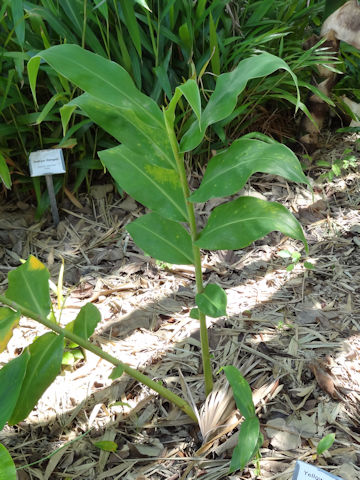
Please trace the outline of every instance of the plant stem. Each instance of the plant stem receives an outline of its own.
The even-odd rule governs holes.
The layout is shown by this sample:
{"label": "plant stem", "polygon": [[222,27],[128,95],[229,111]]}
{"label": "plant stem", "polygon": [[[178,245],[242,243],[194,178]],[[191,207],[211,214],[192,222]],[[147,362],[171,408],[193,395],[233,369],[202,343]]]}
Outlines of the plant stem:
{"label": "plant stem", "polygon": [[63,336],[87,350],[88,350],[107,361],[115,366],[119,366],[122,367],[123,371],[133,378],[147,386],[177,406],[192,419],[197,423],[197,418],[193,410],[186,401],[163,386],[137,370],[132,368],[88,341],[73,333],[62,328],[52,321],[24,307],[0,294],[0,303],[7,305],[25,316],[33,319],[55,332]]}
{"label": "plant stem", "polygon": [[[190,230],[194,260],[196,283],[196,290],[198,294],[202,293],[204,289],[203,284],[200,249],[194,244],[198,237],[194,208],[193,203],[189,202],[188,199],[190,192],[187,180],[184,159],[184,154],[179,152],[179,146],[177,141],[173,123],[172,112],[167,112],[163,110],[166,128],[176,163],[179,176],[186,204],[188,219]],[[203,369],[204,374],[205,392],[206,396],[213,390],[213,382],[208,338],[208,334],[206,322],[206,316],[199,309],[200,333]]]}

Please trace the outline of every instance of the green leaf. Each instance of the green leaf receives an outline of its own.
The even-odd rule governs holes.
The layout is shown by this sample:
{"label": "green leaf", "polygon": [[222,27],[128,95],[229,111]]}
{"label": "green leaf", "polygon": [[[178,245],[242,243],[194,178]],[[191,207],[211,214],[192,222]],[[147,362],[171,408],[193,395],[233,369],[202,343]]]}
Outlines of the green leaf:
{"label": "green leaf", "polygon": [[0,480],[16,480],[17,478],[15,465],[9,453],[5,447],[3,446],[5,445],[0,444]]}
{"label": "green leaf", "polygon": [[139,27],[137,22],[135,14],[133,1],[127,0],[120,0],[120,4],[125,18],[125,24],[130,35],[132,41],[140,58],[141,58],[142,54],[141,40]]}
{"label": "green leaf", "polygon": [[322,167],[330,167],[330,165],[331,165],[329,161],[323,160],[318,160],[320,161],[316,161],[316,165]]}
{"label": "green leaf", "polygon": [[34,313],[46,318],[50,311],[49,278],[49,273],[45,266],[34,256],[30,256],[25,263],[13,271],[9,272],[8,277],[8,288],[5,294],[7,298],[16,302],[22,307],[28,308]]}
{"label": "green leaf", "polygon": [[4,184],[7,189],[10,189],[12,184],[9,170],[6,161],[4,157],[0,151],[0,178],[1,180]]}
{"label": "green leaf", "polygon": [[191,318],[199,320],[200,318],[200,310],[197,308],[192,308],[189,315],[190,317]]}
{"label": "green leaf", "polygon": [[291,264],[290,264],[286,267],[286,271],[290,272],[294,270],[295,266],[292,262]]}
{"label": "green leaf", "polygon": [[94,10],[99,10],[100,12],[106,20],[107,22],[108,20],[108,7],[106,1],[102,0],[94,0],[95,5]]}
{"label": "green leaf", "polygon": [[62,365],[66,365],[70,366],[74,365],[75,361],[76,361],[74,356],[72,352],[68,351],[66,352],[64,352],[62,360]]}
{"label": "green leaf", "polygon": [[260,429],[259,419],[255,416],[253,416],[245,419],[241,426],[238,439],[238,443],[234,450],[231,461],[230,465],[230,469],[229,474],[238,470],[242,470],[253,457],[258,449]]}
{"label": "green leaf", "polygon": [[243,248],[249,245],[254,241],[263,237],[272,231],[276,230],[292,238],[300,240],[304,243],[306,250],[308,250],[307,243],[302,230],[301,226],[294,216],[281,204],[274,202],[269,202],[252,197],[240,197],[235,200],[215,208],[211,213],[206,227],[201,231],[198,240],[194,243],[199,247],[210,250],[223,250],[227,249],[234,250]]}
{"label": "green leaf", "polygon": [[10,417],[17,403],[24,378],[27,366],[30,356],[28,349],[25,349],[21,355],[5,364],[0,371],[0,403],[1,407],[0,412],[0,429],[1,431]]}
{"label": "green leaf", "polygon": [[201,101],[199,89],[197,84],[195,80],[189,79],[183,84],[176,88],[185,96],[187,101],[193,110],[200,124],[201,120]]}
{"label": "green leaf", "polygon": [[315,267],[311,262],[305,261],[304,264],[304,266],[306,269],[313,270],[315,269]]}
{"label": "green leaf", "polygon": [[108,441],[105,440],[101,441],[93,442],[93,445],[101,450],[109,452],[114,452],[118,449],[118,445],[114,442],[112,441]]}
{"label": "green leaf", "polygon": [[11,417],[8,421],[9,425],[13,425],[25,419],[33,409],[37,402],[44,392],[54,380],[60,371],[63,354],[64,342],[63,336],[50,332],[39,337],[28,347],[30,355],[26,371],[25,377],[23,381],[17,403]]}
{"label": "green leaf", "polygon": [[172,264],[194,264],[192,244],[190,235],[181,224],[164,218],[154,213],[150,213],[139,218],[126,227],[137,245],[148,254],[157,259]]}
{"label": "green leaf", "polygon": [[332,433],[327,435],[321,439],[317,446],[317,454],[320,455],[321,455],[332,446],[335,440],[335,433]]}
{"label": "green leaf", "polygon": [[[245,88],[247,83],[250,79],[259,78],[270,74],[279,69],[283,69],[289,72],[292,77],[298,92],[297,78],[286,63],[280,58],[271,54],[264,52],[241,61],[233,71],[223,74],[218,77],[215,89],[202,115],[201,127],[199,127],[198,122],[195,121],[183,137],[180,145],[181,151],[190,151],[197,147],[201,142],[208,126],[226,118],[230,115],[236,106],[238,96]],[[298,94],[298,102],[300,101],[299,92]]]}
{"label": "green leaf", "polygon": [[297,251],[293,251],[295,252],[292,252],[291,256],[294,262],[296,263],[300,260],[301,256],[301,253]]}
{"label": "green leaf", "polygon": [[192,36],[191,34],[187,23],[183,23],[179,28],[178,34],[181,41],[181,45],[186,51],[187,55],[190,55],[192,48],[193,44],[192,43]]}
{"label": "green leaf", "polygon": [[124,370],[122,365],[119,365],[114,368],[109,376],[110,379],[114,380],[122,376]]}
{"label": "green leaf", "polygon": [[132,197],[150,209],[171,220],[187,221],[187,214],[185,201],[179,178],[175,170],[165,168],[149,163],[149,159],[145,153],[141,155],[129,149],[124,145],[119,146],[99,153],[100,159],[109,170],[112,176],[121,187]]}
{"label": "green leaf", "polygon": [[48,118],[46,118],[55,105],[59,100],[64,99],[64,95],[62,92],[51,97],[51,99],[47,102],[42,111],[38,114],[34,124],[38,125]]}
{"label": "green leaf", "polygon": [[22,47],[24,43],[25,39],[25,26],[24,13],[23,0],[11,0],[11,7],[15,32],[20,45]]}
{"label": "green leaf", "polygon": [[216,155],[210,160],[199,189],[192,194],[189,199],[193,202],[204,202],[214,197],[220,197],[234,194],[240,190],[245,184],[251,175],[257,172],[269,173],[275,175],[280,175],[288,180],[296,182],[309,183],[304,174],[297,158],[293,152],[286,146],[278,143],[267,143],[263,141],[252,139],[242,138],[237,140],[226,150]]}
{"label": "green leaf", "polygon": [[140,113],[135,110],[129,111],[128,103],[121,107],[117,107],[101,101],[88,94],[83,94],[67,104],[67,107],[73,108],[78,105],[84,113],[93,121],[133,152],[146,156],[148,162],[165,168],[176,168],[176,166],[165,129],[159,128],[155,130],[148,126],[143,124]]}
{"label": "green leaf", "polygon": [[6,307],[1,307],[0,310],[0,352],[4,351],[9,341],[12,336],[13,330],[18,324],[20,317],[20,313],[10,309]]}
{"label": "green leaf", "polygon": [[[172,95],[172,89],[171,84],[169,78],[169,63],[172,56],[172,47],[171,45],[165,57],[160,64],[153,69],[154,72],[157,78],[157,81],[154,87],[153,92],[160,92],[162,88],[169,99],[170,99]],[[152,95],[153,98],[157,98],[157,93]]]}
{"label": "green leaf", "polygon": [[341,174],[341,167],[339,165],[335,164],[333,164],[331,168],[332,168],[332,170],[336,176],[340,176]]}
{"label": "green leaf", "polygon": [[210,48],[211,62],[212,72],[216,75],[220,75],[220,58],[218,40],[217,30],[217,26],[218,20],[215,25],[212,14],[210,11],[209,20],[209,38]]}
{"label": "green leaf", "polygon": [[76,45],[63,44],[55,46],[41,52],[32,58],[28,64],[28,73],[32,91],[35,99],[35,88],[40,59],[44,59],[55,70],[83,90],[99,101],[95,108],[101,108],[101,103],[106,104],[111,107],[116,107],[116,115],[121,113],[124,120],[129,124],[127,134],[126,145],[139,149],[141,145],[144,152],[148,148],[157,149],[157,156],[162,158],[164,162],[175,167],[175,162],[167,135],[161,111],[153,99],[139,92],[128,72],[119,65],[100,56],[83,49]]}
{"label": "green leaf", "polygon": [[247,419],[253,417],[255,414],[255,408],[253,402],[251,389],[248,383],[237,368],[230,365],[222,368],[224,371],[227,379],[233,391],[233,394],[235,401],[237,407],[243,416]]}
{"label": "green leaf", "polygon": [[101,316],[99,311],[96,306],[91,303],[88,303],[82,307],[75,320],[71,322],[66,325],[65,329],[77,335],[83,339],[86,340],[92,335],[97,325],[101,321]]}
{"label": "green leaf", "polygon": [[226,315],[227,297],[226,293],[219,285],[215,284],[208,284],[202,293],[196,295],[195,301],[201,311],[206,315],[215,318]]}

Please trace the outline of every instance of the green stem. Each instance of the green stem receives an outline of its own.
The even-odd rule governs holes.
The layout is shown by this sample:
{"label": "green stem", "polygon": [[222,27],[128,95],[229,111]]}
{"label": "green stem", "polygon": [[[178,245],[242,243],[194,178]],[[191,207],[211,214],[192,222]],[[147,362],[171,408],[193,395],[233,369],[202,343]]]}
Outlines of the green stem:
{"label": "green stem", "polygon": [[[174,115],[175,105],[171,105],[169,112],[163,109],[166,128],[176,163],[184,196],[186,203],[187,213],[190,230],[194,260],[196,283],[196,290],[198,294],[202,293],[204,289],[202,271],[200,249],[194,244],[198,237],[194,208],[193,203],[189,202],[188,199],[190,192],[187,180],[183,153],[180,154],[179,147],[174,129]],[[213,390],[213,382],[208,338],[208,334],[206,322],[206,316],[199,310],[200,333],[205,389],[205,394],[207,395]]]}
{"label": "green stem", "polygon": [[124,372],[133,378],[147,386],[169,401],[176,405],[193,420],[197,423],[197,418],[193,410],[187,402],[183,399],[147,376],[125,364],[116,358],[105,352],[100,348],[94,345],[90,342],[73,333],[62,328],[55,323],[40,315],[35,313],[29,309],[18,304],[2,295],[0,295],[0,303],[7,305],[25,316],[33,319],[55,332],[61,335],[87,350],[88,350],[107,361],[115,366],[121,366]]}

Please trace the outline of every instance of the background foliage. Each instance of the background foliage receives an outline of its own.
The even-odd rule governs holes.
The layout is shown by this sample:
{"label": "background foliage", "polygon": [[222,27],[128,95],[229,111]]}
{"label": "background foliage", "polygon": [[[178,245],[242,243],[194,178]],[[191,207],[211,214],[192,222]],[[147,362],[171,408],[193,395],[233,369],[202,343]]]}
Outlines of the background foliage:
{"label": "background foliage", "polygon": [[[301,47],[303,39],[313,27],[319,26],[324,2],[265,0],[254,1],[202,0],[195,2],[188,0],[35,0],[31,2],[23,0],[4,0],[0,10],[1,38],[0,77],[1,111],[0,128],[0,175],[5,179],[1,163],[7,163],[18,198],[35,191],[39,216],[48,205],[39,179],[29,180],[27,162],[29,153],[34,150],[58,146],[66,150],[67,176],[56,178],[55,187],[57,192],[66,185],[75,193],[84,181],[90,186],[95,171],[103,170],[95,152],[115,144],[113,139],[78,111],[72,116],[68,132],[63,136],[59,111],[76,94],[76,88],[47,66],[43,65],[38,88],[38,106],[32,100],[26,68],[27,61],[39,51],[61,43],[74,43],[123,65],[138,87],[160,104],[166,104],[177,86],[188,78],[196,78],[201,88],[202,94],[206,99],[214,87],[214,76],[234,68],[242,59],[262,49],[283,58],[297,75],[305,97],[315,65],[324,59],[324,53],[312,51],[304,52]],[[221,124],[209,133],[209,139],[217,139],[220,145],[241,135],[249,129],[263,130],[281,139],[294,136],[293,132],[286,130],[280,119],[283,111],[289,111],[289,103],[295,103],[294,86],[282,72],[266,79],[252,81],[242,95],[241,110],[234,113],[234,117],[242,113],[241,119],[225,130]],[[197,150],[207,158],[209,143],[205,143]],[[273,122],[264,122],[264,118],[269,118],[269,111]],[[188,117],[184,109],[184,125]]]}

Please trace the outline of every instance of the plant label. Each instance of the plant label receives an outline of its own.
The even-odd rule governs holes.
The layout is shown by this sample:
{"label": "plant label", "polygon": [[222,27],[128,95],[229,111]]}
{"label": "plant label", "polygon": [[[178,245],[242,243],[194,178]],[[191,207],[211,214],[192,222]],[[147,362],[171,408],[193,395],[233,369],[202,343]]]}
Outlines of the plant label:
{"label": "plant label", "polygon": [[297,461],[295,467],[294,476],[293,474],[292,480],[342,480],[341,478],[325,471],[318,467],[301,461]]}
{"label": "plant label", "polygon": [[45,150],[41,150],[30,153],[29,159],[29,163],[30,173],[31,177],[58,174],[65,173],[65,166],[63,154],[62,149],[49,149]]}

